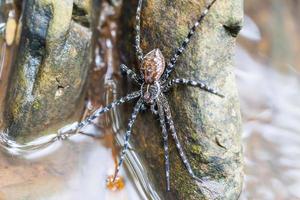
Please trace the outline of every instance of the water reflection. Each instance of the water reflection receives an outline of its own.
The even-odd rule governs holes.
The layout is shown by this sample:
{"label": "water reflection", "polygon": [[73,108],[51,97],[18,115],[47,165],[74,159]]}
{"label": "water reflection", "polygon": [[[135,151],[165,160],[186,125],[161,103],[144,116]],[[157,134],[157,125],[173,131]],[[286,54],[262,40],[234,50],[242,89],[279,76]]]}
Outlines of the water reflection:
{"label": "water reflection", "polygon": [[125,172],[121,170],[121,174],[125,181],[125,190],[113,191],[106,189],[106,178],[110,175],[114,173],[115,162],[112,156],[112,149],[105,144],[105,140],[99,140],[89,137],[81,135],[76,135],[65,141],[57,141],[42,150],[28,152],[23,156],[15,156],[2,151],[0,154],[0,199],[7,200],[22,199],[26,198],[31,200],[38,199],[52,200],[57,199],[67,200],[72,199],[102,199],[118,199],[122,200],[131,199],[140,199],[129,179]]}

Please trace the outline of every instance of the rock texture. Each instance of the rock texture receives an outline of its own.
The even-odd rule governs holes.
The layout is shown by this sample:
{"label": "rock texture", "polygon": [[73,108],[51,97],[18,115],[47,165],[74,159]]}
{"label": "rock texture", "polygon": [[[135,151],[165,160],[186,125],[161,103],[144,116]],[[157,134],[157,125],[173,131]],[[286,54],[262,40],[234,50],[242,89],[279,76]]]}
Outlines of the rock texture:
{"label": "rock texture", "polygon": [[51,0],[28,0],[24,5],[22,24],[22,29],[18,53],[11,77],[11,83],[9,87],[8,94],[6,114],[8,131],[11,136],[15,137],[19,140],[27,141],[37,137],[50,127],[67,121],[82,104],[84,96],[83,94],[89,65],[91,32],[88,28],[78,23],[74,22],[74,7],[81,8],[81,6],[76,6],[72,0],[65,0],[61,1]]}
{"label": "rock texture", "polygon": [[[209,177],[211,183],[219,193],[216,199],[238,199],[242,187],[243,167],[241,142],[240,138],[241,130],[241,120],[238,95],[235,83],[233,60],[236,36],[241,28],[242,24],[243,9],[242,0],[217,0],[189,45],[186,52],[181,56],[172,77],[182,77],[197,80],[202,80],[210,86],[217,89],[226,96],[223,99],[196,88],[188,87],[178,87],[170,92],[167,97],[169,101],[179,138],[197,176],[202,177]],[[141,184],[150,198],[157,199],[188,200],[211,199],[209,195],[202,193],[197,182],[190,177],[180,159],[173,141],[171,143],[170,153],[171,169],[171,192],[166,192],[165,181],[164,157],[162,145],[162,135],[158,120],[148,111],[139,115],[131,139],[131,145],[144,167],[142,173],[144,177],[138,177],[141,181],[145,176],[148,181]],[[201,12],[205,5],[205,1],[157,0],[146,0],[142,10],[142,23],[141,27],[142,33],[142,47],[145,53],[157,48],[161,50],[167,60],[183,40]],[[130,66],[137,66],[135,60],[133,44],[133,28],[135,12],[136,1],[125,2],[121,19],[122,28],[123,32],[121,36],[123,42],[120,48],[125,62]],[[129,115],[132,111],[131,107],[126,110],[127,114],[124,118],[125,125]],[[130,160],[136,174],[141,169]],[[129,159],[133,158],[129,152]]]}

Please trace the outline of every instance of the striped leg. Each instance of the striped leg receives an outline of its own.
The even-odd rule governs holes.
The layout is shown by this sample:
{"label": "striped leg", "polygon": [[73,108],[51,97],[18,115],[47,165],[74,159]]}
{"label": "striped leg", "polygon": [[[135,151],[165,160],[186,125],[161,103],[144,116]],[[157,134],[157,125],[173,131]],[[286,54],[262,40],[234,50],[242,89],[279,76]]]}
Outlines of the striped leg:
{"label": "striped leg", "polygon": [[66,139],[72,135],[76,133],[77,130],[82,128],[91,123],[92,123],[93,120],[98,117],[102,114],[109,111],[110,110],[115,107],[129,101],[134,99],[140,96],[140,91],[137,91],[130,94],[115,101],[103,108],[101,108],[97,109],[94,113],[81,122],[76,126],[70,130],[69,130],[66,132],[64,132],[58,133],[58,139]]}
{"label": "striped leg", "polygon": [[164,74],[162,78],[163,81],[167,80],[171,73],[173,71],[178,58],[185,50],[195,32],[197,27],[201,24],[204,18],[207,14],[212,5],[216,2],[216,0],[212,0],[212,2],[208,5],[205,8],[202,12],[199,18],[190,30],[187,36],[184,40],[179,48],[177,48],[174,54],[167,65],[167,67]]}
{"label": "striped leg", "polygon": [[125,140],[122,152],[121,153],[120,159],[114,175],[113,181],[115,181],[116,178],[119,172],[121,166],[123,162],[125,154],[128,148],[130,136],[131,134],[133,125],[135,121],[143,103],[142,99],[139,99],[139,100],[135,106],[132,114],[129,120],[128,127],[126,131],[125,138]]}
{"label": "striped leg", "polygon": [[170,191],[170,166],[169,159],[168,142],[168,135],[166,127],[165,116],[163,105],[162,106],[160,101],[159,99],[157,103],[158,107],[158,112],[160,121],[160,125],[162,129],[163,137],[164,149],[165,165],[166,179],[167,191]]}
{"label": "striped leg", "polygon": [[186,156],[178,138],[177,134],[172,117],[170,108],[168,103],[165,97],[163,95],[162,98],[161,98],[163,102],[164,109],[166,116],[167,122],[168,122],[171,133],[176,145],[176,147],[183,162],[189,173],[191,177],[200,181],[201,182],[203,181],[197,177],[194,173]]}
{"label": "striped leg", "polygon": [[144,0],[139,0],[136,13],[136,21],[135,30],[136,34],[135,39],[135,44],[136,54],[139,61],[142,62],[144,55],[143,57],[143,52],[140,46],[141,39],[140,24],[141,13],[142,5],[142,1]]}
{"label": "striped leg", "polygon": [[189,175],[194,179],[200,183],[202,188],[201,189],[203,193],[208,192],[210,196],[212,199],[216,199],[216,194],[219,194],[216,192],[216,188],[213,187],[213,185],[207,183],[207,179],[202,179],[196,176],[194,173],[181,145],[179,140],[177,134],[172,117],[170,108],[168,103],[167,100],[164,95],[161,95],[161,99],[163,103],[164,109],[166,116],[167,122],[169,125],[169,127],[176,145],[176,147],[183,162],[188,171]]}
{"label": "striped leg", "polygon": [[141,77],[134,72],[133,70],[129,69],[126,65],[122,64],[121,65],[120,67],[122,72],[126,73],[129,78],[133,81],[139,85],[141,85],[142,81]]}
{"label": "striped leg", "polygon": [[200,87],[199,88],[204,90],[208,92],[218,96],[224,98],[224,95],[219,93],[219,92],[212,88],[211,88],[204,83],[200,81],[186,80],[188,79],[178,78],[177,78],[170,81],[163,87],[163,91],[165,92],[167,91],[176,84],[183,85],[188,85],[196,87]]}

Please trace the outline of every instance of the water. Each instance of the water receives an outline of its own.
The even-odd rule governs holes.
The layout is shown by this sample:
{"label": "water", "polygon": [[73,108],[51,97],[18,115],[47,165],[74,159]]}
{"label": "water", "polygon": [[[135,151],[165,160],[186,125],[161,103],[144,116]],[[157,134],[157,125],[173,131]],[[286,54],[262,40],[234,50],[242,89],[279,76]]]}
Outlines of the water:
{"label": "water", "polygon": [[[258,61],[258,55],[250,55],[240,44],[237,48],[236,58],[237,68],[237,79],[241,101],[241,106],[244,123],[243,139],[245,156],[245,177],[244,188],[241,199],[261,199],[263,200],[300,199],[300,160],[296,158],[300,157],[300,86],[300,77],[294,68],[282,74],[271,66]],[[249,40],[256,39],[260,37],[254,28],[254,32],[242,34]]]}
{"label": "water", "polygon": [[[17,145],[11,141],[10,147],[5,148],[11,152],[3,151],[0,152],[0,199],[7,199],[11,200],[24,198],[32,200],[39,199],[51,200],[58,199],[66,200],[71,199],[103,199],[119,199],[123,200],[130,199],[140,199],[140,196],[135,189],[129,176],[125,172],[123,168],[120,173],[125,181],[125,189],[118,191],[111,191],[106,188],[106,178],[114,173],[115,163],[112,144],[108,132],[100,139],[96,139],[82,135],[77,135],[72,137],[65,141],[48,142],[56,137],[49,136],[31,144],[31,149],[23,150],[29,145]],[[96,130],[90,130],[94,127],[88,127],[85,131],[90,132]]]}
{"label": "water", "polygon": [[243,136],[245,156],[245,185],[243,194],[241,199],[300,199],[300,161],[297,159],[300,155],[300,90],[294,89],[299,87],[299,77],[294,74],[283,75],[271,68],[268,68],[253,60],[244,50],[239,47],[237,55],[238,62],[243,63],[243,67],[239,68],[237,75],[239,85],[244,123],[244,129]]}

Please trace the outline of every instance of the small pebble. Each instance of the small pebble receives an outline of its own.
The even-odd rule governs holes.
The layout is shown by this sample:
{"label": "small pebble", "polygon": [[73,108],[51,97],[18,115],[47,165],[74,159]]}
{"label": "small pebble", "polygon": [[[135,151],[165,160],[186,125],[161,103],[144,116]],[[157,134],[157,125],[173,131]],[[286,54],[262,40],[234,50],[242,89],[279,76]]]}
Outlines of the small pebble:
{"label": "small pebble", "polygon": [[9,46],[13,44],[15,39],[15,35],[17,27],[17,23],[15,17],[15,13],[13,10],[9,12],[9,16],[6,24],[5,36],[6,44]]}

